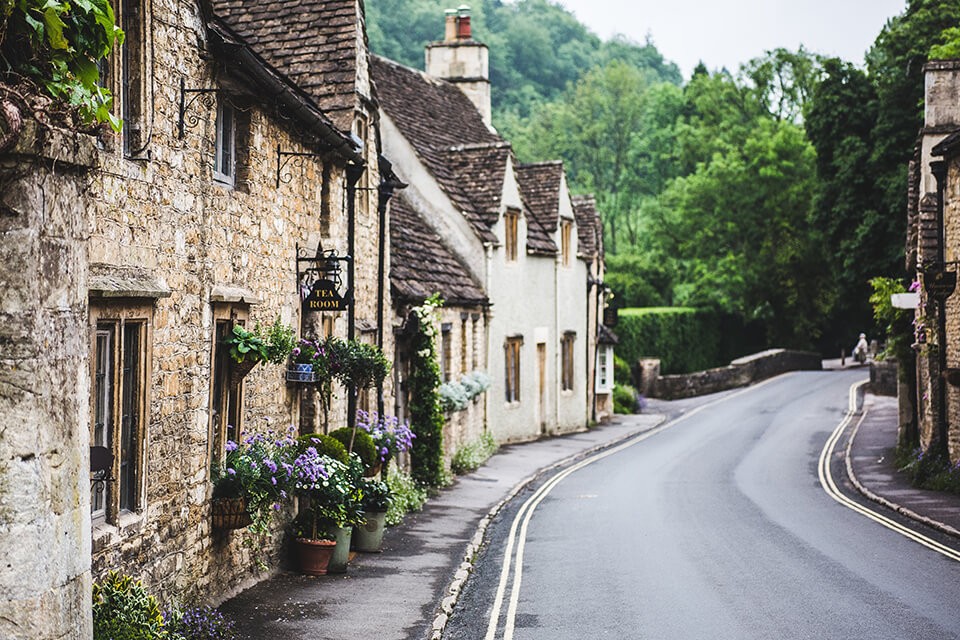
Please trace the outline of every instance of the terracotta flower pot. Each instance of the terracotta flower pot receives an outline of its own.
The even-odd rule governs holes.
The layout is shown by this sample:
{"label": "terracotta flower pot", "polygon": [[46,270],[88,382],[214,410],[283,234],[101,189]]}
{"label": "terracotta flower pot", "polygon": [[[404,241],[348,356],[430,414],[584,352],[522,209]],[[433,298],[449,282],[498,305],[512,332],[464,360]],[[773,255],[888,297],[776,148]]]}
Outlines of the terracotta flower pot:
{"label": "terracotta flower pot", "polygon": [[303,538],[295,538],[297,560],[299,571],[307,575],[327,575],[330,561],[337,542],[333,540],[318,540]]}

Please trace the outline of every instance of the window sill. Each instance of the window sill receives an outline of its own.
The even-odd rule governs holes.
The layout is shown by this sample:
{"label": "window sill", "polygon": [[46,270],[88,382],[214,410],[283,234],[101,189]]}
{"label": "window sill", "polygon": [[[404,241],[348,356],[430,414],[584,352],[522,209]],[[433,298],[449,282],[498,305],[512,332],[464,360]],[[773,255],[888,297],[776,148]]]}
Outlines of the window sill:
{"label": "window sill", "polygon": [[514,401],[512,402],[506,402],[504,406],[506,409],[510,410],[517,409],[521,406],[521,402],[519,401]]}
{"label": "window sill", "polygon": [[102,520],[92,523],[91,531],[92,543],[92,550],[94,554],[119,543],[125,537],[135,533],[139,533],[144,527],[146,518],[145,512],[138,513],[130,512],[122,512],[116,524]]}

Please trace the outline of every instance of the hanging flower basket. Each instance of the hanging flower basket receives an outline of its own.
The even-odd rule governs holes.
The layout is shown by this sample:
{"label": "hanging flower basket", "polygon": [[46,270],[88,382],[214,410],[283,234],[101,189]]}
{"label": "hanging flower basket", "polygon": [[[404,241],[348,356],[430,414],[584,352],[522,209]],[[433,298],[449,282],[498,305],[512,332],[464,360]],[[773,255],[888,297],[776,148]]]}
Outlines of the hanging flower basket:
{"label": "hanging flower basket", "polygon": [[286,370],[286,380],[289,382],[308,383],[312,383],[316,381],[316,375],[312,364],[295,363],[291,363]]}
{"label": "hanging flower basket", "polygon": [[211,515],[212,513],[212,525],[214,529],[220,529],[224,530],[245,528],[252,523],[252,518],[247,509],[246,499],[243,496],[238,498],[215,498],[212,502]]}
{"label": "hanging flower basket", "polygon": [[230,378],[231,386],[237,386],[243,379],[259,362],[259,361],[252,358],[245,358],[241,363],[233,362],[231,363],[230,372]]}

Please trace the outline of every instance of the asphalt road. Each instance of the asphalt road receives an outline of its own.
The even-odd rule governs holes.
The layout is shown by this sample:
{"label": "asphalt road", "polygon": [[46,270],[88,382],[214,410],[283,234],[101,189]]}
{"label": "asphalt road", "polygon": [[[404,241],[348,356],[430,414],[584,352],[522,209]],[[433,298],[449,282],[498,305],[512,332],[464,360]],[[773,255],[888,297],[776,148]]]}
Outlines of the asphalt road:
{"label": "asphalt road", "polygon": [[490,526],[489,541],[443,635],[446,640],[546,640],[592,638],[688,640],[693,639],[907,639],[926,640],[960,638],[960,562],[949,559],[839,504],[826,493],[818,478],[818,458],[832,432],[844,418],[850,384],[865,377],[863,371],[794,373],[717,399],[629,447],[548,478],[520,495]]}

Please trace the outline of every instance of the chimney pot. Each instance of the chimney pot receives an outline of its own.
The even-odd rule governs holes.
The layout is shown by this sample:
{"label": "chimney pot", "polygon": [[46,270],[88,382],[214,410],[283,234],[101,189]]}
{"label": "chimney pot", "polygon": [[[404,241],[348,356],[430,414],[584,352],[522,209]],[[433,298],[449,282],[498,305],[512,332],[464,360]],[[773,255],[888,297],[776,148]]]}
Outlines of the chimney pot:
{"label": "chimney pot", "polygon": [[457,31],[458,13],[456,9],[447,9],[445,12],[445,33],[444,40],[448,42],[455,41],[457,38]]}
{"label": "chimney pot", "polygon": [[457,12],[457,38],[461,40],[471,40],[470,7],[464,4],[458,7]]}

